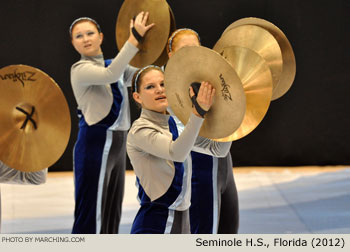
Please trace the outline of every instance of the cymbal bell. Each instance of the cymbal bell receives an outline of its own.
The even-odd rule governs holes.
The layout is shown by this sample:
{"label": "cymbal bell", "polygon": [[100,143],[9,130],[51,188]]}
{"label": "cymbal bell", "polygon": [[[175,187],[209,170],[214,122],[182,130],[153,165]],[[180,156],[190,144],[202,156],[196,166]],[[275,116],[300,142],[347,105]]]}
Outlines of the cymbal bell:
{"label": "cymbal bell", "polygon": [[149,12],[149,16],[147,24],[155,23],[155,26],[150,29],[146,34],[143,40],[139,45],[139,51],[131,61],[130,65],[140,68],[153,63],[160,57],[166,45],[170,30],[170,17],[169,6],[165,0],[125,0],[119,12],[116,25],[116,38],[118,49],[121,49],[129,37],[130,25],[130,20],[142,11]]}
{"label": "cymbal bell", "polygon": [[1,119],[0,130],[0,159],[8,166],[14,169],[26,172],[32,172],[41,170],[54,164],[61,156],[66,148],[69,140],[71,128],[71,121],[70,114],[67,102],[61,90],[54,80],[40,70],[26,65],[12,65],[0,69],[0,115]]}
{"label": "cymbal bell", "polygon": [[274,36],[278,43],[280,47],[282,53],[282,57],[283,63],[282,71],[279,82],[276,87],[273,91],[272,100],[275,100],[281,97],[289,90],[293,83],[296,73],[296,62],[294,53],[291,45],[288,39],[284,33],[277,26],[270,22],[260,18],[251,17],[247,18],[243,18],[236,21],[227,27],[223,33],[224,34],[230,30],[236,27],[244,25],[256,25],[261,27],[267,30]]}
{"label": "cymbal bell", "polygon": [[209,81],[216,90],[213,104],[211,108],[205,116],[205,120],[200,131],[199,135],[208,138],[222,138],[231,135],[240,125],[243,119],[245,113],[246,101],[241,81],[232,66],[220,55],[216,52],[208,48],[200,46],[193,46],[189,47],[184,47],[177,51],[169,60],[166,66],[164,80],[166,93],[169,104],[172,110],[182,123],[186,124],[192,111],[192,103],[189,96],[189,85],[194,82]]}
{"label": "cymbal bell", "polygon": [[[153,64],[154,65],[161,66],[165,65],[169,58],[168,59],[168,55],[166,46],[165,44],[163,51],[161,55]],[[170,6],[169,7],[170,15],[171,19],[170,26],[170,34],[169,32],[168,39],[172,33],[176,30],[176,23],[174,14]]]}
{"label": "cymbal bell", "polygon": [[281,77],[283,63],[281,50],[277,41],[272,34],[263,28],[255,25],[242,25],[233,28],[225,32],[214,46],[214,50],[222,54],[222,51],[225,47],[234,46],[246,47],[254,51],[260,55],[267,63],[270,68],[273,80],[273,90],[276,89]]}
{"label": "cymbal bell", "polygon": [[267,112],[271,101],[273,82],[271,72],[265,60],[257,53],[247,48],[234,46],[224,48],[222,56],[229,62],[236,71],[241,80],[246,98],[246,111],[242,122],[239,128],[231,135],[225,138],[219,139],[214,139],[217,141],[224,142],[237,140],[249,134],[260,124]]}

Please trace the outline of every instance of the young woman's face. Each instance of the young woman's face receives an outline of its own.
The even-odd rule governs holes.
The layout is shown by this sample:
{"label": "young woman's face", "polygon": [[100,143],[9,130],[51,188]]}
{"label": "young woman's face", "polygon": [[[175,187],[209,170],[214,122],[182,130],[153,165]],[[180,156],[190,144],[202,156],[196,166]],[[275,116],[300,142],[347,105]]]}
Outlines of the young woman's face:
{"label": "young woman's face", "polygon": [[102,53],[101,49],[101,45],[103,38],[103,34],[98,32],[98,31],[95,25],[89,21],[82,21],[84,22],[77,23],[74,27],[72,31],[72,43],[74,47],[81,55],[88,56],[96,56]]}
{"label": "young woman's face", "polygon": [[164,85],[164,74],[160,71],[153,69],[143,75],[140,85],[139,92],[135,92],[133,95],[135,100],[142,105],[143,108],[161,113],[165,113],[168,106],[168,102],[166,97]]}
{"label": "young woman's face", "polygon": [[200,46],[200,43],[196,35],[192,34],[185,34],[183,35],[179,34],[180,37],[178,39],[176,43],[173,47],[171,52],[169,52],[169,57],[171,57],[173,53],[174,53],[178,50],[184,47],[189,46]]}

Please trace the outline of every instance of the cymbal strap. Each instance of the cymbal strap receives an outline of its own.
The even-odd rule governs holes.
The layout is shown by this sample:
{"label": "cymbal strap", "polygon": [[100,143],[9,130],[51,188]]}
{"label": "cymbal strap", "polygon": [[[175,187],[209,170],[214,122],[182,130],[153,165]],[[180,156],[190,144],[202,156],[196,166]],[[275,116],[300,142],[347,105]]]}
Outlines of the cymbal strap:
{"label": "cymbal strap", "polygon": [[192,103],[192,105],[194,105],[196,110],[201,117],[204,118],[204,115],[208,112],[204,110],[203,110],[196,100],[199,90],[201,84],[198,82],[194,82],[190,84],[195,94],[192,97],[190,96]]}
{"label": "cymbal strap", "polygon": [[194,82],[190,84],[192,85],[191,86],[195,94],[195,96],[197,96],[201,85],[202,84],[198,82]]}
{"label": "cymbal strap", "polygon": [[[140,49],[129,63],[132,66],[138,68],[142,68],[148,65],[153,64],[162,56],[159,64],[157,61],[157,65],[163,65],[168,60],[166,52],[164,53],[170,32],[172,22],[174,23],[173,19],[171,15],[169,6],[166,0],[124,0],[122,5],[119,10],[116,25],[116,40],[119,51],[128,39],[131,33],[135,33],[130,28],[130,19],[135,16],[136,16],[142,11],[149,13],[148,18],[146,23],[151,24],[156,24],[155,26],[148,30],[141,43],[137,47]],[[138,40],[136,34],[134,38]],[[139,34],[142,30],[138,30]]]}
{"label": "cymbal strap", "polygon": [[138,32],[135,27],[132,27],[132,33],[136,40],[140,43],[141,43],[143,39],[143,35],[142,37]]}

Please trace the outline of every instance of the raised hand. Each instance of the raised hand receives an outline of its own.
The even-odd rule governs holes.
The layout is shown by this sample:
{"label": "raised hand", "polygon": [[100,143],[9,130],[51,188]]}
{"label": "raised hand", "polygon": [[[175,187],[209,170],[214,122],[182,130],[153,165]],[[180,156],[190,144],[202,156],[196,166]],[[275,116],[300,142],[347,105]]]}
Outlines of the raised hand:
{"label": "raised hand", "polygon": [[130,20],[130,34],[129,41],[136,45],[138,44],[140,39],[136,37],[135,36],[132,31],[133,27],[142,39],[143,36],[144,37],[148,30],[149,30],[155,25],[154,23],[147,25],[146,24],[148,20],[149,14],[148,12],[144,12],[142,11],[133,19]]}
{"label": "raised hand", "polygon": [[[202,110],[207,111],[209,110],[213,103],[213,101],[215,94],[215,90],[209,82],[202,82],[196,99],[198,104],[201,108]],[[190,95],[191,97],[195,95],[194,91],[193,90],[191,86],[190,89]],[[200,116],[194,105],[193,110],[193,112],[198,116]]]}

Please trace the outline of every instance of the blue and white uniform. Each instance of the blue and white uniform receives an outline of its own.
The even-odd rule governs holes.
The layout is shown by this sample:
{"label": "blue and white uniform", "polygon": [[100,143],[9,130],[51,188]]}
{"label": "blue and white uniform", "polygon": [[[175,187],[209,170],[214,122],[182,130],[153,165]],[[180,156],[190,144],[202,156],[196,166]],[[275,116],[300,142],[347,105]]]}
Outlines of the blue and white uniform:
{"label": "blue and white uniform", "polygon": [[205,138],[197,137],[201,126],[204,120],[192,114],[182,134],[176,138],[177,133],[176,125],[172,118],[169,121],[170,116],[155,112],[146,109],[142,109],[140,118],[135,121],[128,134],[127,145],[127,150],[130,160],[135,172],[139,189],[140,209],[135,218],[131,232],[134,233],[190,233],[189,218],[189,213],[191,190],[191,176],[192,172],[190,152],[195,146],[204,153],[219,156],[225,156],[230,149],[231,143],[218,143]]}
{"label": "blue and white uniform", "polygon": [[[184,167],[183,163],[178,162],[174,162],[175,174],[172,182],[169,188],[165,194],[152,202],[142,187],[137,177],[137,183],[139,191],[138,193],[138,197],[141,206],[133,223],[131,233],[171,233],[170,227],[174,226],[173,225],[174,216],[168,220],[168,216],[172,216],[175,212],[173,209],[169,210],[169,206],[175,205],[173,200],[178,198],[182,190],[183,181],[184,175]],[[169,126],[169,130],[173,136],[172,140],[176,140],[178,136],[176,125],[173,119],[170,117],[168,121]],[[184,233],[189,233],[189,229],[181,231]],[[175,228],[172,228],[174,233]],[[187,226],[189,224],[187,221]],[[165,229],[168,227],[168,230]]]}
{"label": "blue and white uniform", "polygon": [[[238,232],[239,222],[239,210],[238,195],[232,171],[232,160],[230,152],[224,157],[219,158],[214,156],[194,151],[191,152],[192,164],[192,179],[191,184],[192,190],[190,212],[191,233],[196,234],[226,233],[234,234]],[[173,116],[180,134],[185,127],[182,123],[173,113],[169,108],[168,110]]]}
{"label": "blue and white uniform", "polygon": [[230,152],[226,157],[220,158],[195,152],[192,152],[192,191],[190,213],[191,233],[198,234],[221,233],[228,234],[235,234],[238,232],[239,220],[239,211],[238,196],[232,170],[232,161]]}
{"label": "blue and white uniform", "polygon": [[74,159],[75,207],[73,228],[72,233],[118,233],[124,189],[126,158],[126,137],[130,124],[130,117],[127,87],[136,68],[130,67],[128,63],[138,51],[136,47],[127,42],[114,60],[104,60],[103,55],[88,57],[82,56],[81,60],[73,65],[71,71],[71,81],[74,94],[78,104],[79,126],[78,137],[74,149]]}

